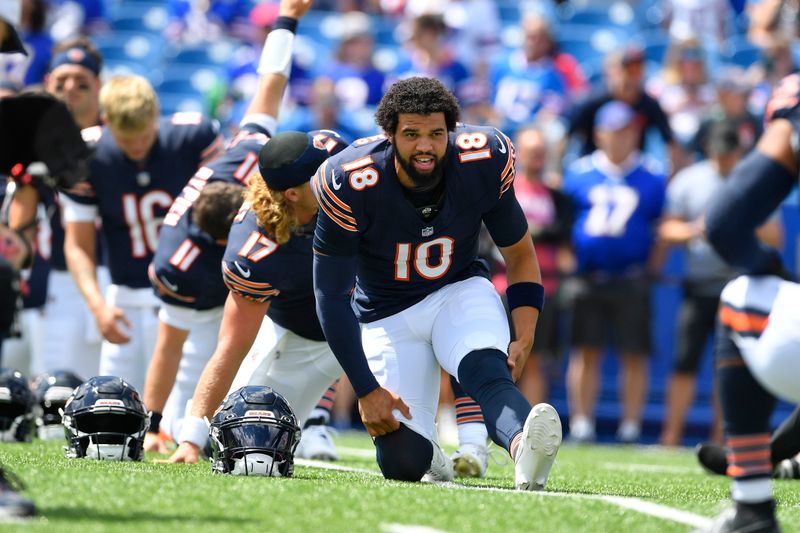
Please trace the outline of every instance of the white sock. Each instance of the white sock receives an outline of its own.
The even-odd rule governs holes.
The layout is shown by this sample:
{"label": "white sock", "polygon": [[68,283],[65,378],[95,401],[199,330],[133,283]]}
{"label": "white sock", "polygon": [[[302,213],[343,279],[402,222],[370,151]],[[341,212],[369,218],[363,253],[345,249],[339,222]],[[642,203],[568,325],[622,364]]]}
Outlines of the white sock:
{"label": "white sock", "polygon": [[482,423],[464,423],[458,425],[458,434],[459,446],[466,444],[471,444],[481,446],[485,446],[488,438],[488,432],[485,425]]}
{"label": "white sock", "polygon": [[308,419],[314,419],[321,418],[324,425],[328,425],[330,421],[330,411],[316,407],[315,407],[309,415]]}
{"label": "white sock", "polygon": [[744,503],[759,503],[773,499],[773,487],[771,478],[756,478],[758,479],[734,480],[733,479],[731,493],[733,501]]}

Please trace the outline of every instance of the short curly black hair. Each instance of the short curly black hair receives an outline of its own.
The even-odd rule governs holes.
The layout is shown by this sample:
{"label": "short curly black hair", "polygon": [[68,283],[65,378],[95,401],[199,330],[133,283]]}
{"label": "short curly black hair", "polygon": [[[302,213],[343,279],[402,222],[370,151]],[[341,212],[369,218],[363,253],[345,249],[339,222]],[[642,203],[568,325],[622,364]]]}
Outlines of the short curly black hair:
{"label": "short curly black hair", "polygon": [[395,134],[398,123],[398,115],[402,113],[426,115],[439,112],[444,113],[447,130],[453,132],[460,117],[460,108],[454,95],[437,79],[425,77],[411,77],[395,82],[382,97],[375,114],[376,123],[388,134]]}

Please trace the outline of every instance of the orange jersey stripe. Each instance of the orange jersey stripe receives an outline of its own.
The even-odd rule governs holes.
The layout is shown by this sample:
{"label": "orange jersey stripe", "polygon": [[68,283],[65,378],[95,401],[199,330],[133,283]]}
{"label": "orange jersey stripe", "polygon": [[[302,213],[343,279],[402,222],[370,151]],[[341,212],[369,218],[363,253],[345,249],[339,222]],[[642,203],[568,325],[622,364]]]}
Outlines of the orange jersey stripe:
{"label": "orange jersey stripe", "polygon": [[725,325],[738,332],[750,332],[761,333],[766,329],[768,322],[768,316],[760,315],[754,313],[750,313],[742,311],[737,311],[727,306],[722,305],[719,312],[720,321]]}
{"label": "orange jersey stripe", "polygon": [[160,294],[168,296],[176,300],[188,303],[192,303],[196,301],[196,297],[190,297],[181,295],[171,290],[159,279],[154,270],[152,264],[148,268],[148,274],[151,282],[156,288]]}
{"label": "orange jersey stripe", "polygon": [[351,224],[344,222],[340,221],[336,213],[329,205],[326,198],[320,194],[318,194],[318,204],[320,208],[323,212],[327,214],[330,219],[345,230],[353,232],[357,232],[357,227]]}
{"label": "orange jersey stripe", "polygon": [[[350,212],[350,208],[340,202],[334,202],[336,205],[331,204],[328,200],[337,200],[336,197],[328,192],[322,191],[320,195],[320,204],[325,203],[327,207],[329,207],[331,211],[335,213],[337,217],[354,226],[356,225],[356,220],[351,216],[337,209],[337,205],[342,205]],[[320,181],[321,185],[328,191],[327,185],[324,181]]]}
{"label": "orange jersey stripe", "polygon": [[476,422],[484,422],[484,417],[481,415],[476,415],[472,416],[459,418],[457,420],[457,424]]}
{"label": "orange jersey stripe", "polygon": [[327,196],[330,196],[332,201],[345,211],[349,213],[353,213],[350,207],[336,196],[333,191],[330,190],[327,183],[324,178],[324,173],[327,169],[327,159],[323,164],[323,165],[318,171],[320,178],[318,179],[318,183],[324,190]]}
{"label": "orange jersey stripe", "polygon": [[248,280],[233,273],[227,266],[223,261],[222,265],[224,274],[243,286],[258,290],[262,290],[273,289],[272,285],[268,283],[253,282]]}

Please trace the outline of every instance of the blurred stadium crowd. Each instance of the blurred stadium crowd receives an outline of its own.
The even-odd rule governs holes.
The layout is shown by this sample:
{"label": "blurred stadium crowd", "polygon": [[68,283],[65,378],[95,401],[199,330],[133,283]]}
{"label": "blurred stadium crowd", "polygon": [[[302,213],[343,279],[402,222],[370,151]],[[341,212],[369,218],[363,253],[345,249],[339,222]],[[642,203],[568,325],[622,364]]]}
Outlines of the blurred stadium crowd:
{"label": "blurred stadium crowd", "polygon": [[[726,0],[575,0],[319,0],[299,25],[293,67],[278,130],[334,129],[349,141],[378,133],[372,114],[386,87],[397,79],[417,75],[436,77],[452,90],[462,104],[464,123],[494,125],[516,140],[518,152],[517,192],[530,220],[554,316],[537,336],[536,356],[521,385],[535,403],[546,398],[546,382],[553,382],[554,405],[572,414],[573,437],[592,440],[605,430],[593,400],[575,399],[576,391],[588,388],[602,370],[597,356],[566,332],[576,287],[562,281],[581,279],[581,260],[571,252],[575,197],[564,187],[582,157],[596,150],[595,128],[612,129],[629,125],[625,107],[597,113],[608,100],[625,101],[635,113],[644,155],[656,162],[651,173],[665,180],[666,212],[660,206],[650,222],[655,227],[662,215],[680,219],[678,207],[668,188],[679,181],[672,178],[711,159],[721,175],[724,164],[715,159],[735,152],[737,158],[754,145],[761,131],[761,118],[775,82],[797,69],[797,48],[792,46],[797,24],[797,2]],[[157,92],[163,114],[198,110],[222,123],[224,133],[234,131],[258,84],[256,65],[262,43],[278,15],[278,3],[247,0],[23,0],[22,35],[30,53],[0,56],[0,91],[14,92],[43,83],[49,69],[54,45],[80,35],[88,36],[102,55],[102,79],[123,73],[147,77]],[[674,366],[678,376],[668,409],[657,408],[661,416],[671,409],[676,420],[660,439],[668,445],[683,442],[683,424],[693,396],[698,363],[673,364],[671,352],[650,368],[660,388]],[[616,437],[629,442],[641,439],[649,369],[641,357],[622,357],[623,391],[638,391],[630,405],[613,412],[622,421]],[[661,325],[650,325],[658,339],[673,338],[677,301],[661,292],[654,304],[670,310],[671,318],[654,309]],[[692,245],[695,237],[679,238],[662,226],[648,254],[654,256],[674,244]],[[338,424],[349,425],[345,387],[339,387]],[[647,283],[664,274],[664,258],[652,258]],[[666,260],[668,275],[685,280],[686,269]],[[30,367],[31,356],[12,362],[25,372],[51,370]],[[705,401],[712,395],[708,378],[699,383]],[[555,215],[537,221],[542,203]],[[557,356],[573,347],[568,367]],[[694,344],[705,350],[709,329]],[[681,339],[656,348],[662,355]],[[502,271],[491,248],[484,253]],[[780,227],[767,239],[782,239]],[[646,438],[657,439],[657,428]],[[12,363],[5,353],[3,367]]]}

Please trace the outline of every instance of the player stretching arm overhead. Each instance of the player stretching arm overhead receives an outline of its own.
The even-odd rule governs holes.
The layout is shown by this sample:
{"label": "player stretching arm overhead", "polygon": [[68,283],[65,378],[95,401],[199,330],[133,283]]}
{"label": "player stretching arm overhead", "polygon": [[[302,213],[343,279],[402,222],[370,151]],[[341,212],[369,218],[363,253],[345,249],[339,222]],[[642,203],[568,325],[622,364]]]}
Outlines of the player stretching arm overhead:
{"label": "player stretching arm overhead", "polygon": [[312,283],[312,240],[318,207],[307,181],[329,155],[336,153],[347,144],[334,132],[324,130],[310,133],[284,132],[268,141],[259,154],[259,174],[251,179],[246,201],[233,223],[222,263],[223,278],[230,291],[226,300],[216,348],[201,375],[192,399],[191,415],[184,420],[179,439],[180,445],[169,462],[195,462],[208,434],[207,422],[233,384],[238,370],[244,385],[267,385],[281,393],[291,405],[301,425],[330,384],[341,374],[341,368],[332,353],[314,313],[315,304]]}
{"label": "player stretching arm overhead", "polygon": [[[277,119],[291,64],[291,42],[297,22],[310,7],[312,0],[283,0],[275,29],[268,35],[259,67],[259,86],[240,124],[240,129],[227,145],[222,155],[199,169],[170,208],[161,230],[159,244],[149,270],[151,282],[161,301],[158,334],[144,389],[145,404],[153,411],[150,430],[145,438],[145,450],[166,452],[163,442],[155,437],[161,429],[167,437],[176,438],[179,434],[186,401],[190,399],[203,368],[214,350],[227,292],[220,269],[230,224],[239,207],[232,204],[230,195],[207,196],[204,210],[231,211],[221,216],[203,216],[208,225],[204,227],[196,221],[192,209],[208,183],[221,182],[241,187],[241,198],[251,177],[257,170],[258,153],[277,129]],[[162,428],[161,420],[166,411],[167,415]],[[227,221],[227,227],[219,226],[221,221]]]}

